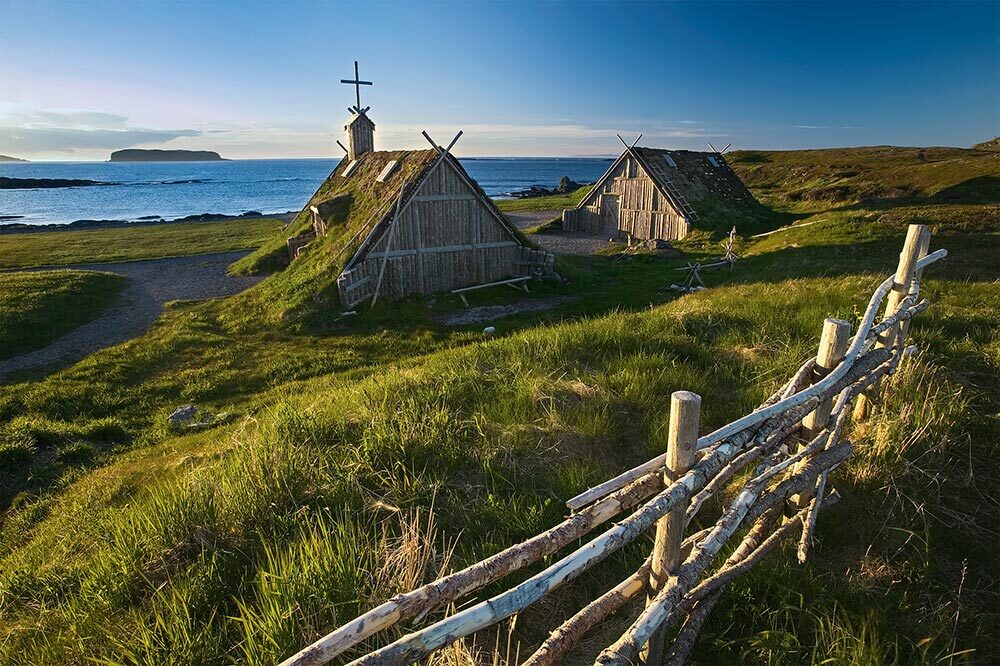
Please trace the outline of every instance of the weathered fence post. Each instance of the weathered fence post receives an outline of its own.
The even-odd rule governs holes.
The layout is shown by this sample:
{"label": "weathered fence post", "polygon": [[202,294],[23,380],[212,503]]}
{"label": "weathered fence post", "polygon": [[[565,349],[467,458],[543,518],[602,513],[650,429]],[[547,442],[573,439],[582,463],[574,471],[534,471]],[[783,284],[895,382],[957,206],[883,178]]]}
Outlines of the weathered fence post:
{"label": "weathered fence post", "polygon": [[[844,359],[850,338],[851,327],[848,322],[827,317],[824,323],[810,384],[814,384],[829,374]],[[817,405],[816,409],[803,418],[800,429],[801,446],[807,444],[827,427],[833,402],[833,395]],[[803,493],[792,498],[792,503],[798,508],[803,508],[811,498],[811,493]],[[797,472],[809,462],[803,459],[794,467]]]}
{"label": "weathered fence post", "polygon": [[[687,391],[676,391],[671,396],[668,440],[664,478],[666,486],[687,472],[694,463],[697,446],[701,400],[700,395]],[[647,601],[651,600],[666,581],[671,571],[677,567],[680,560],[686,509],[686,505],[682,505],[668,513],[657,523],[654,546],[651,561],[650,583],[651,591]],[[655,633],[647,644],[641,656],[644,664],[655,665],[661,664],[664,638],[664,633],[662,629]]]}
{"label": "weathered fence post", "polygon": [[[908,228],[906,237],[897,267],[892,288],[886,299],[885,312],[887,316],[893,314],[909,291],[915,272],[915,265],[922,254],[926,254],[929,245],[930,233],[926,225],[911,224]],[[907,330],[898,323],[882,333],[878,340],[876,347],[891,347],[901,330]],[[876,387],[874,385],[867,393],[858,396],[853,415],[855,420],[863,419],[868,411],[869,395],[873,394]]]}
{"label": "weathered fence post", "polygon": [[[920,234],[917,255],[917,260],[921,259],[929,253],[931,234],[927,228],[923,227],[925,231]],[[899,335],[901,343],[905,339],[912,319],[907,319],[899,324]],[[922,279],[923,268],[919,268],[914,271],[911,282],[914,281],[918,282]]]}

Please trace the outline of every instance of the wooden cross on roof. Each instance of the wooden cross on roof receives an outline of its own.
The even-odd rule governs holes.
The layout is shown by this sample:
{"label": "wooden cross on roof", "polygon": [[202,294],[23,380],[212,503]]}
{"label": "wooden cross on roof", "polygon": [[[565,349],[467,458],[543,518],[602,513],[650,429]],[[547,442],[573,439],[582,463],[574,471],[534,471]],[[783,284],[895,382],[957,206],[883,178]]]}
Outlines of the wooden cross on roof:
{"label": "wooden cross on roof", "polygon": [[366,85],[371,86],[374,82],[360,80],[359,73],[359,68],[358,61],[354,61],[355,76],[353,80],[342,79],[341,84],[353,84],[356,89],[356,105],[353,107],[349,107],[349,111],[359,114],[363,114],[368,111],[371,107],[361,108],[360,99],[360,85]]}

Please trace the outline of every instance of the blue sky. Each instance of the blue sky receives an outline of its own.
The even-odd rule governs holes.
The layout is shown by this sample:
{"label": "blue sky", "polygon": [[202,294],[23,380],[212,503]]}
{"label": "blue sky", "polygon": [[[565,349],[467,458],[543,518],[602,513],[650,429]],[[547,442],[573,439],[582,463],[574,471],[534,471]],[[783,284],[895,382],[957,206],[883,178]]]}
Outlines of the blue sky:
{"label": "blue sky", "polygon": [[655,3],[175,2],[0,0],[0,153],[36,159],[106,159],[111,150],[127,147],[214,149],[230,157],[334,157],[354,91],[338,81],[353,74],[353,60],[360,60],[362,78],[376,82],[361,95],[377,125],[377,148],[422,148],[421,128],[444,143],[458,128],[466,131],[455,151],[461,155],[589,155],[618,153],[616,134],[644,133],[643,145],[701,149],[709,141],[718,147],[778,149],[882,144],[967,146],[1000,134],[1000,3]]}

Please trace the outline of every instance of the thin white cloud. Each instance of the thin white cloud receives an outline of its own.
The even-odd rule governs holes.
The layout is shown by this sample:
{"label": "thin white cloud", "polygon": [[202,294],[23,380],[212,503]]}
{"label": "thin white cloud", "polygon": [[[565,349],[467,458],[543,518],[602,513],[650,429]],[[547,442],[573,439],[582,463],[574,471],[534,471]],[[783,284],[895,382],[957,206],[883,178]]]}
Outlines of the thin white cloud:
{"label": "thin white cloud", "polygon": [[51,154],[73,154],[79,151],[89,154],[99,151],[111,151],[146,144],[158,145],[182,137],[199,137],[203,132],[193,129],[159,129],[129,126],[127,117],[116,114],[93,111],[56,111],[32,109],[11,109],[0,114],[0,153],[27,156]]}
{"label": "thin white cloud", "polygon": [[[213,121],[197,128],[169,129],[134,126],[125,115],[85,110],[46,110],[4,107],[0,104],[0,153],[37,158],[105,159],[110,151],[131,147],[161,147],[212,150],[231,158],[273,157],[339,157],[341,153],[335,142],[343,139],[342,123],[332,123],[324,127],[291,127],[268,123],[264,120],[223,123]],[[642,132],[642,145],[699,148],[705,140],[730,136],[726,131],[710,128],[694,121],[659,121],[643,119],[616,127],[605,127],[569,122],[443,124],[439,122],[419,123],[380,122],[376,119],[376,146],[381,149],[410,149],[427,147],[420,130],[427,130],[438,142],[447,143],[460,128],[464,134],[455,151],[463,155],[578,155],[615,154],[620,149],[617,133],[629,141]]]}
{"label": "thin white cloud", "polygon": [[424,143],[419,131],[426,130],[433,136],[452,136],[459,128],[469,137],[475,137],[476,141],[517,142],[537,140],[559,140],[577,142],[607,141],[617,143],[617,134],[636,136],[641,131],[644,142],[660,139],[688,139],[726,137],[727,133],[704,128],[664,126],[658,127],[608,128],[592,127],[580,124],[492,124],[482,123],[457,126],[432,124],[419,126],[415,125],[385,124],[379,128],[383,142],[390,146],[412,142]]}
{"label": "thin white cloud", "polygon": [[115,114],[92,111],[69,111],[65,112],[33,109],[15,110],[3,114],[2,121],[8,125],[30,128],[116,129],[126,129],[127,117]]}

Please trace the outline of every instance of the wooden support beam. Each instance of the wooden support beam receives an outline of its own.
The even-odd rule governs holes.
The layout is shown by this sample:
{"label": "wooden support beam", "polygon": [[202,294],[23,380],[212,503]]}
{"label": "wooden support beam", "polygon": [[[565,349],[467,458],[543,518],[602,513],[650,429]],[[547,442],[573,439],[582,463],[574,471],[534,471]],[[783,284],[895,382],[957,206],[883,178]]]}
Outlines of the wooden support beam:
{"label": "wooden support beam", "polygon": [[419,254],[426,255],[448,253],[460,252],[478,249],[488,249],[520,246],[512,241],[500,241],[498,242],[443,246],[434,246],[421,248],[394,250],[390,252],[371,252],[368,256],[371,258],[379,258],[384,257],[387,253],[390,258],[407,256],[411,256]]}
{"label": "wooden support beam", "polygon": [[477,200],[477,196],[471,195],[438,194],[436,195],[424,195],[412,197],[412,200],[416,202],[441,202],[464,201],[473,201]]}
{"label": "wooden support beam", "polygon": [[401,187],[396,204],[396,209],[387,232],[386,247],[377,281],[375,287],[372,300],[372,308],[376,305],[387,264],[396,229],[398,220],[400,206],[406,186],[407,181],[404,181]]}
{"label": "wooden support beam", "polygon": [[[670,415],[664,484],[666,488],[689,471],[694,464],[699,427],[701,396],[687,391],[678,391],[671,394]],[[680,561],[685,521],[686,507],[680,506],[667,513],[657,524],[650,574],[650,594],[646,602],[650,603],[659,590],[663,588],[670,573],[676,569]],[[643,663],[652,666],[658,666],[662,660],[664,633],[661,627],[651,638],[641,655]]]}

